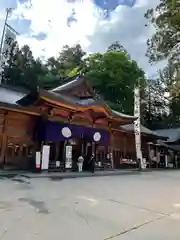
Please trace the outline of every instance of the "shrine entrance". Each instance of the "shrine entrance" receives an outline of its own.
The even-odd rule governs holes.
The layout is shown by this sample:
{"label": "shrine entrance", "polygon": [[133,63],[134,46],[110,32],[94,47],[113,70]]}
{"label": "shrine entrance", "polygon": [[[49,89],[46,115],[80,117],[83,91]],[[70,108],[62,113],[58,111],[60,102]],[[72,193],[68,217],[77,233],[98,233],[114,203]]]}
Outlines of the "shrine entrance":
{"label": "shrine entrance", "polygon": [[[98,129],[90,127],[77,125],[73,124],[53,122],[54,121],[47,121],[43,124],[40,125],[44,127],[41,131],[46,133],[44,141],[46,145],[50,145],[50,155],[49,168],[52,169],[58,168],[56,169],[63,170],[68,169],[73,171],[77,170],[77,161],[79,156],[82,155],[84,158],[84,169],[88,169],[88,163],[92,154],[96,152],[96,145],[100,144],[103,145],[107,145],[109,140],[109,132],[103,129]],[[67,163],[68,160],[68,165]]]}

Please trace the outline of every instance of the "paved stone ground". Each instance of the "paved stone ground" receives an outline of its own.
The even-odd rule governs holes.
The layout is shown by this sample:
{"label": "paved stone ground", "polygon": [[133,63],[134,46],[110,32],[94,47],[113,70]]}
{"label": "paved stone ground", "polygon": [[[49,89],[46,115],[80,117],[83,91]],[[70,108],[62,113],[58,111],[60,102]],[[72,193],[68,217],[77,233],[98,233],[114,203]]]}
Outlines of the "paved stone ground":
{"label": "paved stone ground", "polygon": [[[65,172],[47,172],[33,173],[25,171],[20,171],[4,170],[0,170],[0,177],[6,177],[10,176],[10,177],[14,176],[19,175],[26,177],[33,178],[60,178],[62,179],[73,178],[92,177],[97,176],[101,177],[102,176],[112,176],[116,175],[133,174],[140,174],[140,171],[137,169],[124,169],[126,170],[120,169],[122,170],[109,170],[95,171],[94,173],[90,172],[80,172],[82,173],[76,172],[71,172],[73,171]],[[149,171],[148,169],[145,171]]]}
{"label": "paved stone ground", "polygon": [[47,240],[51,239],[56,240],[114,240],[170,240],[180,240],[180,171],[169,171],[167,172],[150,172],[134,175],[69,179],[62,180],[45,178],[33,178],[17,177],[9,178],[1,177],[0,182],[0,240],[10,240],[15,239],[32,240]]}

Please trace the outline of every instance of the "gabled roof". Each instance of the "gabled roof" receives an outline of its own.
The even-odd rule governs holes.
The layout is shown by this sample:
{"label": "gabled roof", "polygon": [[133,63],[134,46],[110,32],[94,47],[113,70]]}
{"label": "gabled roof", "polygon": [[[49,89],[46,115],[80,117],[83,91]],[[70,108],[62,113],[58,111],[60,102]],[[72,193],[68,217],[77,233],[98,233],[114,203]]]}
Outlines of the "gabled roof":
{"label": "gabled roof", "polygon": [[17,87],[6,85],[1,84],[0,87],[0,105],[1,109],[4,109],[18,112],[22,112],[34,115],[40,115],[40,113],[35,107],[31,107],[25,108],[19,104],[18,105],[18,101],[27,95],[28,91],[25,89]]}
{"label": "gabled roof", "polygon": [[[159,138],[165,138],[159,135],[159,134],[154,131],[151,130],[147,128],[142,125],[141,125],[140,129],[141,133],[145,135],[149,135]],[[128,125],[124,125],[119,128],[126,130],[127,131],[135,132],[134,131],[134,124],[126,124]]]}
{"label": "gabled roof", "polygon": [[23,97],[28,93],[21,90],[20,92],[18,89],[11,87],[7,85],[0,85],[0,102],[6,103],[13,104],[17,105],[17,101],[23,98]]}
{"label": "gabled roof", "polygon": [[178,142],[176,141],[180,140],[180,128],[171,128],[167,129],[158,129],[154,131],[161,136],[167,137],[168,138],[167,141],[169,143]]}
{"label": "gabled roof", "polygon": [[94,91],[90,85],[88,83],[84,77],[79,74],[73,77],[66,79],[66,81],[59,86],[53,89],[52,89],[48,91],[58,93],[60,94],[68,92],[69,95],[70,93],[70,91],[76,89],[81,89],[82,85],[84,87],[86,87],[87,91],[89,94],[89,96],[96,96],[95,92]]}
{"label": "gabled roof", "polygon": [[61,85],[49,91],[53,92],[57,92],[57,93],[61,91],[66,90],[72,89],[80,85],[84,82],[84,80],[79,74],[75,76],[74,77],[69,79],[69,81],[67,81]]}
{"label": "gabled roof", "polygon": [[[84,78],[79,75],[76,75],[75,78],[70,78],[70,81],[67,82],[58,87],[48,91],[40,89],[37,89],[37,91],[31,92],[17,101],[17,104],[19,104],[23,106],[27,106],[35,104],[39,99],[43,99],[46,101],[58,106],[67,107],[65,108],[79,111],[78,110],[89,110],[94,108],[95,111],[103,112],[107,117],[113,119],[117,121],[122,121],[123,118],[124,122],[130,123],[133,122],[136,118],[137,117],[128,115],[112,110],[100,96],[98,96],[88,84]],[[82,85],[87,87],[87,88],[91,94],[91,96],[87,96],[83,97],[75,96],[66,92],[66,90],[74,89],[74,88],[83,86]]]}
{"label": "gabled roof", "polygon": [[128,119],[135,120],[138,118],[136,117],[131,115],[127,115],[123,113],[119,112],[116,111],[111,109],[113,116],[116,117],[127,118]]}
{"label": "gabled roof", "polygon": [[[125,119],[132,120],[132,121],[136,119],[136,117],[128,115],[112,110],[99,96],[97,98],[97,95],[89,85],[86,80],[82,76],[78,75],[74,76],[76,77],[70,79],[70,81],[63,84],[62,85],[51,90],[50,92],[56,93],[60,95],[61,94],[62,96],[63,92],[64,91],[69,90],[74,88],[79,87],[83,84],[85,84],[94,97],[92,98],[88,98],[83,100],[79,100],[78,103],[80,103],[85,106],[88,104],[94,105],[94,102],[96,102],[95,106],[96,105],[104,106],[104,107],[111,116],[112,117],[117,118],[121,118]],[[74,100],[73,101],[74,103]]]}
{"label": "gabled roof", "polygon": [[43,98],[41,99],[45,98],[47,101],[51,101],[56,102],[57,106],[58,104],[58,103],[63,105],[64,104],[68,106],[69,106],[70,109],[72,105],[73,108],[81,107],[84,108],[84,107],[93,106],[99,106],[104,107],[104,102],[103,102],[100,100],[92,98],[82,99],[76,97],[58,93],[48,91],[41,89],[37,90],[37,92],[32,92],[25,96],[21,99],[17,101],[19,105],[27,106],[32,104],[38,101],[38,99]]}

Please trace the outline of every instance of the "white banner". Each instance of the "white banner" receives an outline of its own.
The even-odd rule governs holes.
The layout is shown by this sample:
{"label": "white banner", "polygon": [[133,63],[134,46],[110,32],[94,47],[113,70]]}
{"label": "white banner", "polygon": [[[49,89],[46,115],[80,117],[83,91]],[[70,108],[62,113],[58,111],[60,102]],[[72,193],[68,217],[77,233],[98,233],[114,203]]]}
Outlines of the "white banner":
{"label": "white banner", "polygon": [[14,42],[16,38],[16,33],[8,26],[6,26],[5,34],[4,39],[2,51],[2,53],[5,59],[9,57],[8,56],[11,50],[12,46],[12,45]]}
{"label": "white banner", "polygon": [[42,162],[41,169],[44,170],[48,170],[49,168],[49,160],[50,150],[50,146],[49,145],[45,145],[43,146],[42,155]]}
{"label": "white banner", "polygon": [[134,128],[135,138],[136,152],[137,160],[140,160],[140,163],[142,168],[144,167],[142,155],[141,146],[141,130],[140,125],[141,127],[140,120],[140,90],[137,86],[137,88],[135,88],[134,93],[134,116],[138,117],[136,118],[138,119],[134,121]]}
{"label": "white banner", "polygon": [[16,38],[16,33],[10,26],[6,24],[5,28],[5,32],[3,41],[3,45],[2,47],[0,59],[1,61],[0,68],[0,72],[2,72],[4,68],[5,65],[7,65],[7,61],[9,60],[10,54],[12,47],[13,44]]}
{"label": "white banner", "polygon": [[40,169],[41,167],[41,152],[36,152],[36,169]]}
{"label": "white banner", "polygon": [[66,158],[65,167],[68,168],[72,168],[72,146],[66,146]]}

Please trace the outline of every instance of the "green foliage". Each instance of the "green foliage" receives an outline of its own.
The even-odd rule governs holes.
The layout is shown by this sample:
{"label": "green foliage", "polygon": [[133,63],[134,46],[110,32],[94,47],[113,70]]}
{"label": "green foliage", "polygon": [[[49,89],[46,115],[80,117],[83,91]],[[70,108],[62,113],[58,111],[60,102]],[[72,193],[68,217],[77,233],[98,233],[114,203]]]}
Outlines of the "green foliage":
{"label": "green foliage", "polygon": [[116,110],[131,114],[133,113],[133,92],[135,85],[139,83],[139,78],[142,85],[145,81],[144,72],[138,67],[136,62],[130,59],[124,51],[108,51],[103,54],[97,53],[90,55],[85,61],[87,67],[86,72],[86,76],[90,83],[94,88],[96,92],[103,96],[104,100],[106,101]]}
{"label": "green foliage", "polygon": [[34,59],[34,58],[30,49],[29,46],[25,45],[20,49],[17,43],[15,42],[9,54],[9,58],[8,65],[4,68],[3,77],[3,83],[20,86],[22,86],[28,89],[33,89],[38,86],[47,89],[53,88],[60,85],[61,81],[68,76],[72,76],[72,74],[82,69],[83,63],[82,58],[85,54],[82,50],[80,44],[73,47],[65,46],[64,47],[57,58],[53,57],[50,57],[45,64],[39,59]]}
{"label": "green foliage", "polygon": [[94,53],[85,58],[84,57],[86,53],[82,50],[80,44],[72,47],[64,46],[62,50],[57,57],[50,57],[44,64],[40,59],[36,59],[35,60],[29,47],[25,45],[21,50],[16,43],[13,47],[9,57],[9,64],[4,71],[3,81],[8,84],[22,86],[29,89],[33,89],[38,86],[42,88],[49,89],[59,86],[64,79],[75,75],[84,72],[86,77],[96,92],[102,96],[110,107],[116,110],[131,114],[133,114],[133,91],[136,84],[140,84],[144,87],[145,80],[144,73],[137,65],[135,61],[131,60],[126,50],[117,42],[113,43],[105,53]]}
{"label": "green foliage", "polygon": [[25,45],[20,50],[19,48],[16,42],[15,42],[12,47],[11,51],[9,54],[9,59],[8,64],[5,68],[3,74],[2,82],[8,84],[22,86],[29,89],[32,89],[36,87],[38,83],[38,77],[43,74],[43,70],[41,62],[37,60],[36,62],[34,59],[32,53],[29,47],[30,46]]}
{"label": "green foliage", "polygon": [[117,41],[116,41],[110,45],[107,50],[109,52],[126,52],[127,53],[126,49]]}
{"label": "green foliage", "polygon": [[158,6],[154,9],[150,9],[146,12],[145,16],[149,21],[155,28],[156,30],[152,37],[148,41],[148,48],[147,55],[149,58],[150,62],[154,62],[168,58],[172,59],[177,60],[179,59],[180,47],[180,42],[179,38],[180,32],[180,10],[179,12],[180,5],[180,1],[177,1],[173,4],[172,0],[160,0],[160,2]]}
{"label": "green foliage", "polygon": [[145,104],[143,104],[142,111],[142,123],[147,127],[151,129],[164,128],[162,127],[166,128],[168,124],[167,120],[169,116],[168,111],[169,104],[166,98],[164,97],[166,92],[166,87],[163,82],[163,80],[158,77],[159,78],[153,79],[149,79],[147,82],[147,86],[145,89],[144,96]]}
{"label": "green foliage", "polygon": [[[180,99],[180,60],[179,56],[180,52],[180,10],[180,1],[174,0],[161,0],[155,9],[150,9],[146,12],[145,16],[148,20],[150,24],[154,26],[156,31],[154,33],[147,43],[148,44],[147,55],[149,57],[149,61],[152,63],[163,60],[167,60],[167,64],[165,68],[159,72],[159,79],[161,83],[166,89],[169,94],[168,99],[168,115],[167,111],[162,113],[161,117],[166,115],[162,122],[167,126],[164,127],[173,126],[180,126],[180,113],[179,109]],[[164,94],[160,86],[158,86],[158,92]],[[163,100],[161,104],[163,105]]]}
{"label": "green foliage", "polygon": [[58,62],[59,66],[59,73],[62,77],[66,77],[72,72],[74,68],[82,68],[83,66],[83,61],[82,59],[85,54],[85,52],[84,52],[79,44],[77,44],[77,45],[73,47],[69,47],[68,45],[65,45],[59,54],[59,55],[56,61]]}

